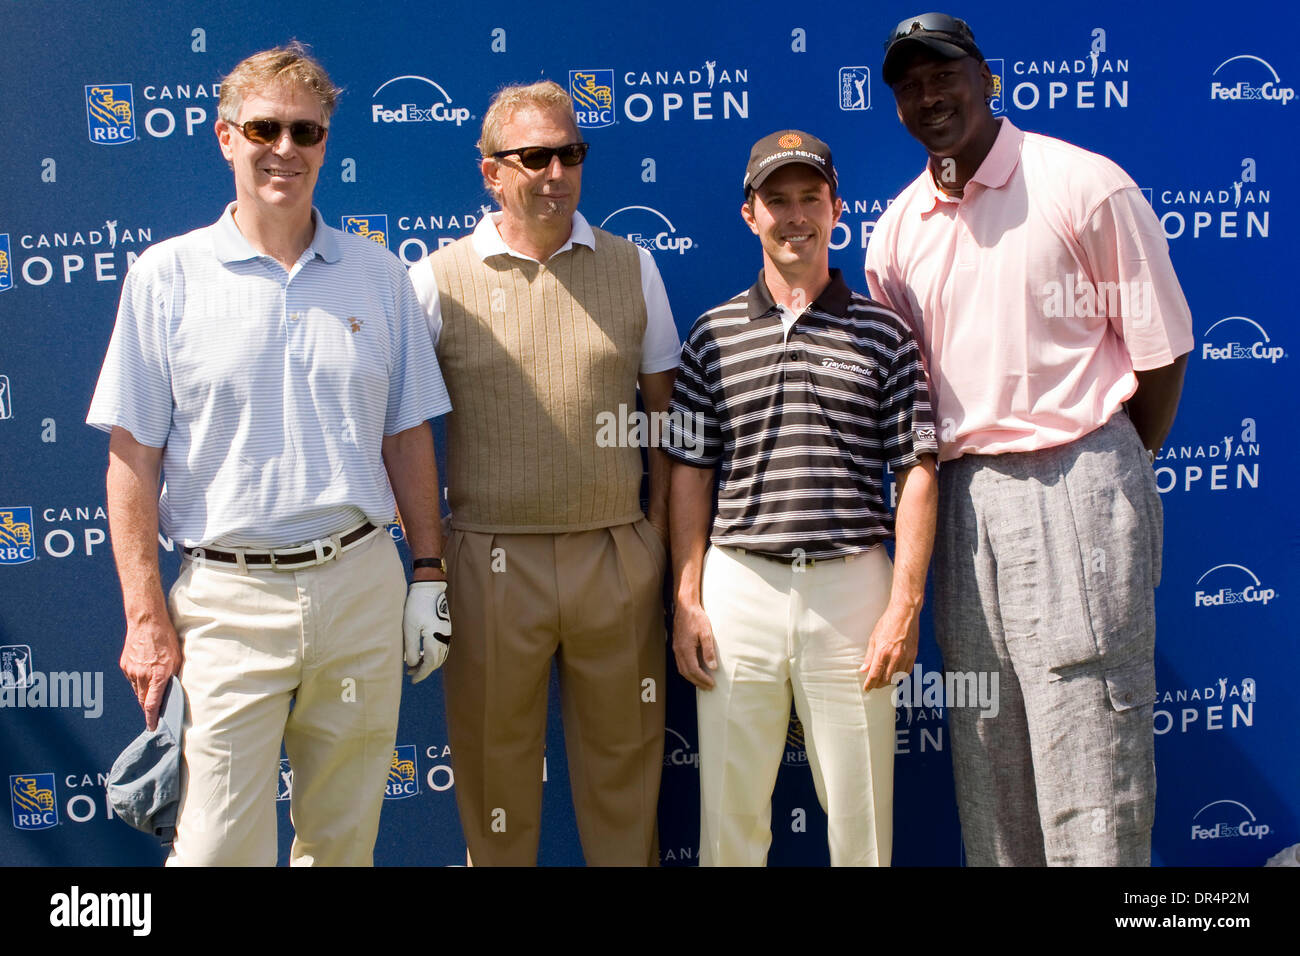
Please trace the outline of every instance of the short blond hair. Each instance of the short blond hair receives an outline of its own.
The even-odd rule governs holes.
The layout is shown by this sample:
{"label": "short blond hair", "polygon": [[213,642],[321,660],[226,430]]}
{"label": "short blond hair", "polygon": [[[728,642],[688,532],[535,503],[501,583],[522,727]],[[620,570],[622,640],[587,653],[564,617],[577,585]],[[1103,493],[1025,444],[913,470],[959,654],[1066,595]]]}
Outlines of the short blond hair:
{"label": "short blond hair", "polygon": [[283,46],[255,53],[243,60],[222,80],[218,108],[220,118],[232,124],[237,121],[243,101],[247,96],[276,86],[297,86],[310,91],[320,102],[322,122],[327,125],[342,90],[334,86],[324,68],[310,54],[308,48],[296,39]]}
{"label": "short blond hair", "polygon": [[502,149],[501,134],[502,127],[518,112],[529,108],[544,111],[559,110],[565,112],[576,130],[577,122],[572,101],[566,91],[554,81],[546,80],[527,85],[517,85],[504,87],[495,95],[484,117],[478,148],[483,158],[489,158],[491,154]]}

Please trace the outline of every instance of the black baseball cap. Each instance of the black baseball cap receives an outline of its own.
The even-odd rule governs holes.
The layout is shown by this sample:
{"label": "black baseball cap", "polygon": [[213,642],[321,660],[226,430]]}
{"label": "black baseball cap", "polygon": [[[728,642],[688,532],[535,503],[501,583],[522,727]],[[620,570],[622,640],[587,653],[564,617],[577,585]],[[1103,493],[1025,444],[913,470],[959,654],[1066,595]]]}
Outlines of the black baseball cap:
{"label": "black baseball cap", "polygon": [[948,60],[971,56],[982,62],[984,58],[976,44],[971,29],[963,20],[941,13],[927,13],[902,20],[891,32],[885,43],[885,55],[882,67],[882,78],[890,88],[896,83],[903,68],[913,54],[920,50],[925,50]]}
{"label": "black baseball cap", "polygon": [[793,163],[801,163],[812,167],[826,179],[834,195],[837,190],[837,177],[829,146],[818,138],[800,130],[786,129],[772,133],[757,141],[752,148],[743,183],[746,194],[752,189],[758,189],[774,170]]}

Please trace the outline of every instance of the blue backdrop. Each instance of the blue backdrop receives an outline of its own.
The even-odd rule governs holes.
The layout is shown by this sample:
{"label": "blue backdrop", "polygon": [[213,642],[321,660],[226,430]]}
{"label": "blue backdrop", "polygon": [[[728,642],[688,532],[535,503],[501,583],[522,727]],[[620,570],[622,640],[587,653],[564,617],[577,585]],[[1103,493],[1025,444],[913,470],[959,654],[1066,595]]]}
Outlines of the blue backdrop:
{"label": "blue backdrop", "polygon": [[[115,755],[143,726],[137,704],[116,666],[124,622],[103,513],[107,437],[82,424],[111,330],[122,277],[145,246],[215,220],[234,191],[212,133],[219,78],[246,54],[296,37],[309,44],[345,91],[335,118],[315,200],[329,223],[382,234],[388,247],[408,262],[470,230],[488,209],[474,150],[482,113],[498,86],[548,77],[577,92],[591,146],[581,207],[591,221],[653,248],[683,336],[700,312],[753,282],[761,250],[739,216],[743,167],[753,140],[779,127],[804,127],[832,144],[846,207],[831,259],[861,289],[864,246],[880,211],[923,166],[923,150],[903,131],[879,74],[882,38],[908,5],[839,5],[823,8],[759,0],[736,10],[702,3],[433,5],[398,3],[113,2],[93,5],[65,0],[0,9],[0,125],[5,186],[0,197],[0,774],[8,786],[11,822],[0,826],[0,864],[156,864],[163,856],[154,841],[109,818],[102,780]],[[968,19],[1002,86],[998,107],[1024,129],[1056,135],[1115,158],[1144,189],[1163,224],[1196,324],[1181,414],[1156,469],[1167,515],[1155,716],[1159,788],[1153,853],[1160,864],[1255,864],[1300,838],[1296,631],[1287,625],[1297,559],[1294,512],[1284,504],[1297,453],[1287,433],[1297,408],[1285,383],[1295,329],[1286,282],[1294,261],[1300,204],[1283,183],[1297,169],[1295,15],[1285,3],[1240,3],[1208,25],[1171,0],[1056,6],[1010,0],[951,8]],[[452,864],[464,861],[438,676],[406,692],[376,858],[379,864]],[[895,864],[950,865],[961,861],[944,710],[923,704],[898,710]],[[675,675],[669,688],[660,854],[666,865],[694,863],[698,837],[698,776],[693,691]],[[793,721],[774,804],[772,863],[826,863],[825,822],[814,795],[799,725]],[[568,793],[558,710],[551,709],[542,862],[581,863]],[[919,679],[940,665],[925,622]],[[282,804],[281,857],[289,844],[287,800]],[[165,542],[164,566],[173,577],[178,559]],[[283,762],[281,796],[292,786]]]}

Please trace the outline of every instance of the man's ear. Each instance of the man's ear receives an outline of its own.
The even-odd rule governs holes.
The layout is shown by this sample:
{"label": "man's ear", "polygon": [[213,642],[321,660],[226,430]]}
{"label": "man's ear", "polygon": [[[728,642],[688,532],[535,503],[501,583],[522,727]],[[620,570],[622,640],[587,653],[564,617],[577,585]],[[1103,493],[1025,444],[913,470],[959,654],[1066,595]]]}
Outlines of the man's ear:
{"label": "man's ear", "polygon": [[219,118],[214,122],[214,131],[217,137],[222,154],[228,163],[233,162],[233,148],[231,144],[231,137],[235,134],[229,123],[223,119]]}
{"label": "man's ear", "polygon": [[490,193],[494,196],[498,195],[500,186],[499,179],[499,165],[497,160],[490,157],[481,159],[480,168],[482,175]]}
{"label": "man's ear", "polygon": [[753,205],[757,200],[756,193],[751,192],[749,196],[741,207],[741,216],[754,234],[758,235],[758,229],[754,213]]}
{"label": "man's ear", "polygon": [[984,97],[986,103],[994,96],[994,80],[992,76],[991,69],[986,60],[981,63],[981,73],[984,84]]}

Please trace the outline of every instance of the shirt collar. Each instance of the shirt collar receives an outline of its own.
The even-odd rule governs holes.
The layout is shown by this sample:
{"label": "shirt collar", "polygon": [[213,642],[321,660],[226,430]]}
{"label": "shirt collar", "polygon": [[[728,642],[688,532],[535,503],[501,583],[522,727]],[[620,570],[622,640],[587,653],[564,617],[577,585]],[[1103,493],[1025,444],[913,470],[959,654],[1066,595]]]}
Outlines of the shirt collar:
{"label": "shirt collar", "polygon": [[[225,264],[259,258],[261,253],[254,249],[238,228],[233,218],[235,202],[231,202],[213,228],[213,247],[218,260]],[[337,239],[330,228],[324,226],[320,211],[313,206],[312,215],[315,228],[313,238],[308,248],[314,258],[320,258],[329,263],[337,262],[341,255]]]}
{"label": "shirt collar", "polygon": [[[819,312],[839,316],[846,315],[853,294],[843,279],[841,269],[831,267],[829,283],[812,304]],[[750,320],[769,314],[778,308],[765,282],[763,271],[760,270],[757,280],[747,293],[747,315]]]}
{"label": "shirt collar", "polygon": [[[1008,183],[1019,161],[1024,134],[1006,116],[999,120],[999,132],[992,147],[966,186],[974,183],[990,189],[1002,188]],[[920,203],[919,214],[924,216],[934,211],[939,203],[959,203],[962,197],[955,197],[943,193],[935,183],[928,166],[921,177],[929,199]]]}
{"label": "shirt collar", "polygon": [[[479,259],[484,261],[493,256],[505,255],[528,261],[538,261],[533,258],[510,248],[500,234],[497,225],[497,220],[502,213],[496,212],[483,217],[472,234],[472,246]],[[595,250],[595,237],[591,226],[580,212],[575,211],[572,216],[570,237],[553,255],[558,255],[570,249],[576,244],[583,245]]]}

